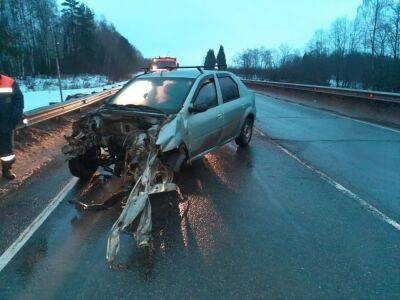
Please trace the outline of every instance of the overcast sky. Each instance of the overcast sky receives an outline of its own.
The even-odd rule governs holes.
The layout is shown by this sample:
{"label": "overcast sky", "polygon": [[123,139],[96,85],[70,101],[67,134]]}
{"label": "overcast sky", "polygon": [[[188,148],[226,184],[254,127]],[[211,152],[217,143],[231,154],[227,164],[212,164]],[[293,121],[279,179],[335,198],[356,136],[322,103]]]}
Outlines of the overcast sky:
{"label": "overcast sky", "polygon": [[177,57],[181,65],[196,64],[201,64],[207,50],[211,48],[218,50],[220,44],[224,45],[228,60],[232,58],[234,54],[246,48],[264,46],[268,48],[277,48],[284,43],[302,51],[316,29],[327,28],[335,18],[343,16],[353,18],[362,0],[190,0],[83,0],[83,2],[93,9],[97,16],[103,16],[115,25],[117,29],[147,57],[162,55],[168,55]]}

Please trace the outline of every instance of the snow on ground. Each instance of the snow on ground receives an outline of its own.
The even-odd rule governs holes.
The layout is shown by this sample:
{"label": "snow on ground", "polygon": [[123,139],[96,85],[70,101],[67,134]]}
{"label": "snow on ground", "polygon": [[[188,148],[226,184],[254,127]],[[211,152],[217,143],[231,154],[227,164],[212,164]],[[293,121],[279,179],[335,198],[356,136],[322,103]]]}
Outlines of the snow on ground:
{"label": "snow on ground", "polygon": [[[24,92],[24,98],[25,106],[24,111],[28,111],[39,107],[48,106],[52,102],[60,102],[61,99],[59,90],[51,90],[49,91],[44,91]],[[81,93],[84,94],[90,94],[93,92],[99,92],[103,90],[103,88],[109,89],[113,86],[118,86],[116,85],[125,84],[124,83],[117,83],[113,85],[108,85],[101,87],[91,88],[71,89],[67,90],[63,90],[63,95],[64,101],[67,97],[67,96]]]}
{"label": "snow on ground", "polygon": [[[52,102],[61,102],[61,99],[58,84],[58,78],[39,76],[41,77],[29,77],[18,79],[17,80],[24,95],[25,105],[24,112],[48,105]],[[64,102],[68,96],[76,94],[90,94],[94,92],[99,92],[117,85],[123,84],[126,82],[112,83],[106,76],[98,75],[82,75],[78,76],[65,76],[62,78],[63,96]]]}
{"label": "snow on ground", "polygon": [[[86,88],[90,88],[103,86],[112,83],[106,76],[102,75],[92,75],[82,74],[84,75],[72,76],[63,76],[61,79],[62,84],[62,88],[66,90],[73,89]],[[23,92],[55,90],[59,89],[57,77],[39,76],[34,77],[28,76],[27,77],[16,79],[22,91]]]}

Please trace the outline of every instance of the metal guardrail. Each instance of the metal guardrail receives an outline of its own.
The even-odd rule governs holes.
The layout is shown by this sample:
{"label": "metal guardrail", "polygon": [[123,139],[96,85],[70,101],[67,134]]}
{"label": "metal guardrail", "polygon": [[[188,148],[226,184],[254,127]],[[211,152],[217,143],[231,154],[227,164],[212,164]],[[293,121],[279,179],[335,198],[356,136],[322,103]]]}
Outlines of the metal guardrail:
{"label": "metal guardrail", "polygon": [[60,103],[47,106],[32,110],[25,113],[27,124],[22,124],[18,125],[17,129],[20,129],[31,126],[35,124],[55,118],[63,115],[80,109],[104,100],[115,94],[120,88],[113,88],[108,90],[97,93],[90,96],[84,97],[77,99],[67,101]]}
{"label": "metal guardrail", "polygon": [[[350,89],[344,88],[336,88],[321,86],[287,83],[256,80],[244,80],[242,81],[246,84],[258,85],[263,87],[285,89],[317,94],[322,94],[345,97],[358,98],[364,100],[370,100],[394,103],[400,104],[400,94],[374,91]],[[77,110],[104,100],[115,94],[120,88],[116,87],[90,96],[64,102],[43,107],[26,112],[25,115],[28,122],[27,124],[20,124],[16,129],[20,129],[52,119],[73,111]]]}
{"label": "metal guardrail", "polygon": [[358,98],[364,100],[369,100],[387,102],[400,104],[400,94],[396,93],[378,92],[377,91],[361,90],[342,88],[335,88],[322,86],[308,85],[287,83],[266,81],[254,80],[243,80],[244,84],[249,84],[258,85],[269,88],[275,88],[312,93],[317,94],[321,94],[337,96],[345,97]]}

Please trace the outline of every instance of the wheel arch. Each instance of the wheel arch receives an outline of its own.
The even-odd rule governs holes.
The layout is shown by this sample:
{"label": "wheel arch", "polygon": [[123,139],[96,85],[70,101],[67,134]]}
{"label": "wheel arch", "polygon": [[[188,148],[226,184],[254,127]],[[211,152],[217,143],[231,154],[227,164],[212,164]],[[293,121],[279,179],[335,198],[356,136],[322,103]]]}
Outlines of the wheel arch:
{"label": "wheel arch", "polygon": [[249,112],[251,113],[248,113],[245,119],[244,120],[244,121],[249,118],[251,120],[252,124],[254,124],[255,118],[255,116],[253,112]]}

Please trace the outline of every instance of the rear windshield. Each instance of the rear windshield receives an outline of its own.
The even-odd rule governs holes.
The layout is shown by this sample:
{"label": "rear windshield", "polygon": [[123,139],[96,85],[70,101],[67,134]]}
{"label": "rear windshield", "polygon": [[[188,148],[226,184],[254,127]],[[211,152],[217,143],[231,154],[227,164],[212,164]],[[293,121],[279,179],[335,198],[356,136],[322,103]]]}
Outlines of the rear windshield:
{"label": "rear windshield", "polygon": [[179,112],[193,84],[194,79],[184,78],[166,78],[159,77],[155,78],[149,78],[137,79],[129,84],[111,100],[110,104],[123,105],[141,105],[146,106],[160,110],[168,114]]}

